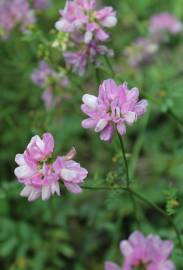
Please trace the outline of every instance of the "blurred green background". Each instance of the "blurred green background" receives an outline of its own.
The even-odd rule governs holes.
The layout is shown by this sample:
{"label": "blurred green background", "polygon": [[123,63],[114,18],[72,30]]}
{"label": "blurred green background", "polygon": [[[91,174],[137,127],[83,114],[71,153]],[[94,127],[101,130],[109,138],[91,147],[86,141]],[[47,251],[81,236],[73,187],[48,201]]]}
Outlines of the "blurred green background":
{"label": "blurred green background", "polygon": [[[78,151],[77,160],[89,170],[88,185],[95,185],[105,183],[114,183],[121,175],[120,169],[122,165],[120,159],[120,152],[117,140],[110,144],[99,141],[98,134],[82,129],[80,123],[85,118],[80,109],[82,93],[73,86],[67,91],[71,91],[72,97],[50,110],[46,110],[41,99],[42,90],[31,83],[30,77],[33,69],[38,65],[39,57],[40,35],[49,40],[55,22],[58,18],[58,10],[64,6],[65,0],[52,0],[52,7],[38,15],[38,24],[36,32],[28,36],[20,34],[18,30],[13,32],[9,40],[0,42],[0,107],[0,141],[1,147],[0,156],[1,170],[0,193],[0,269],[5,270],[71,270],[104,270],[104,260],[109,259],[121,263],[121,257],[119,247],[119,241],[126,238],[137,227],[129,197],[125,193],[113,191],[98,191],[86,190],[80,195],[69,194],[62,188],[62,197],[53,197],[47,202],[37,201],[33,203],[29,203],[18,195],[22,187],[17,182],[14,175],[15,164],[14,160],[16,153],[22,153],[31,136],[48,131],[53,133],[56,141],[56,152],[64,154],[74,145]],[[128,81],[130,87],[137,86],[141,91],[142,96],[148,96],[150,100],[149,110],[146,116],[129,129],[125,141],[131,168],[134,173],[135,184],[140,192],[169,211],[181,231],[183,231],[183,214],[181,205],[183,201],[183,145],[182,126],[172,116],[170,111],[182,120],[183,108],[183,36],[172,37],[167,43],[162,45],[157,55],[152,63],[135,70],[129,67],[124,68],[125,60],[122,51],[138,37],[147,36],[149,19],[154,14],[165,11],[171,12],[179,19],[183,21],[183,0],[120,0],[112,1],[101,1],[100,5],[111,5],[117,10],[118,24],[111,32],[111,39],[108,45],[115,50],[115,56],[112,62],[122,81]],[[141,222],[141,230],[145,233],[157,233],[162,237],[172,239],[176,245],[176,238],[173,230],[162,217],[153,210],[142,205],[138,201],[138,212]],[[75,80],[82,85],[83,92],[96,93],[97,89],[95,74],[91,66],[85,77],[81,78],[73,74]],[[173,258],[178,270],[183,269],[182,258],[179,250],[175,249]],[[171,205],[173,199],[177,202],[176,209]],[[101,80],[106,79],[107,75],[101,72]]]}

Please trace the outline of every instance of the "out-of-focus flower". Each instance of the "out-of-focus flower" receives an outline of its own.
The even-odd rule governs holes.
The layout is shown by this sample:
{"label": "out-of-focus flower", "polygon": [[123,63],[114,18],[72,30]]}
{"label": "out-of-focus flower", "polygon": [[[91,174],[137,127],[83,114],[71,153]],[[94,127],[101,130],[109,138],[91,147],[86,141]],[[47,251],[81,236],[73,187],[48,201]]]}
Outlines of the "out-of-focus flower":
{"label": "out-of-focus flower", "polygon": [[1,0],[0,5],[0,27],[2,30],[2,34],[3,38],[8,38],[11,32],[17,25],[20,26],[21,31],[26,31],[28,27],[29,26],[35,23],[35,19],[34,12],[31,8],[27,0]]}
{"label": "out-of-focus flower", "polygon": [[38,10],[42,10],[48,8],[49,4],[50,4],[49,0],[33,0],[33,4],[34,8]]}
{"label": "out-of-focus flower", "polygon": [[60,190],[59,181],[63,181],[65,186],[70,192],[74,193],[78,193],[82,191],[80,184],[83,183],[87,175],[87,170],[81,167],[79,164],[72,160],[75,156],[76,152],[74,148],[65,156],[60,156],[53,158],[54,145],[54,141],[53,136],[49,133],[45,133],[42,139],[37,135],[32,138],[26,149],[23,154],[17,154],[15,160],[18,166],[15,170],[15,174],[19,182],[25,186],[21,192],[21,196],[28,197],[28,201],[34,201],[40,197],[44,200],[48,200],[50,196],[54,194],[60,195]]}
{"label": "out-of-focus flower", "polygon": [[139,90],[136,88],[128,89],[127,83],[122,83],[124,84],[118,86],[112,79],[108,79],[101,84],[99,88],[99,93],[98,97],[93,95],[85,94],[82,99],[84,104],[81,107],[82,111],[90,117],[82,122],[82,127],[93,129],[100,134],[100,139],[106,141],[110,141],[116,128],[118,132],[122,137],[126,132],[126,125],[132,125],[137,119],[139,117],[143,116],[147,108],[148,103],[147,100],[143,100],[139,101]]}
{"label": "out-of-focus flower", "polygon": [[98,54],[102,55],[106,55],[110,56],[113,55],[113,51],[108,49],[107,47],[101,45],[99,46],[96,42],[92,42],[79,51],[74,52],[70,51],[65,52],[64,55],[65,60],[67,65],[72,68],[73,71],[78,73],[79,75],[83,75],[85,71],[87,63],[89,62],[94,64],[96,57]]}
{"label": "out-of-focus flower", "polygon": [[87,170],[81,167],[80,164],[72,160],[72,159],[74,156],[75,155],[71,153],[75,151],[74,149],[72,150],[71,150],[69,154],[64,157],[59,156],[56,160],[53,165],[55,171],[60,177],[64,183],[65,186],[70,192],[75,193],[80,193],[82,190],[80,186],[84,181],[84,180],[87,176],[88,173]]}
{"label": "out-of-focus flower", "polygon": [[183,27],[182,22],[181,22],[175,17],[171,14],[167,12],[165,12],[153,16],[150,20],[150,31],[151,33],[162,32],[167,32],[171,34],[176,34],[182,31]]}
{"label": "out-of-focus flower", "polygon": [[29,201],[33,201],[42,196],[42,200],[48,200],[52,194],[57,193],[55,194],[60,195],[60,190],[58,181],[60,177],[54,172],[52,164],[49,161],[52,156],[54,148],[54,141],[53,136],[49,133],[45,133],[42,139],[37,135],[32,138],[26,149],[23,154],[16,154],[15,162],[20,166],[15,169],[15,174],[20,183],[25,184],[20,196],[27,197]]}
{"label": "out-of-focus flower", "polygon": [[[71,67],[73,71],[77,72],[81,75],[83,75],[86,66],[89,61],[93,63],[97,55],[105,54],[109,54],[108,49],[104,46],[100,46],[109,39],[109,35],[104,28],[109,28],[115,26],[117,22],[116,13],[112,7],[105,7],[99,11],[95,10],[96,2],[93,0],[75,0],[73,1],[67,1],[64,9],[60,11],[61,19],[56,22],[55,26],[58,31],[62,32],[69,33],[70,43],[75,46],[77,51],[66,51],[64,55],[66,63]],[[103,49],[100,47],[104,47]]]}
{"label": "out-of-focus flower", "polygon": [[138,67],[142,64],[149,63],[152,59],[155,54],[158,50],[159,47],[157,43],[153,41],[149,38],[138,38],[133,44],[129,46],[124,50],[124,54],[127,58],[127,61],[130,66],[134,67]]}
{"label": "out-of-focus flower", "polygon": [[173,247],[172,241],[165,241],[161,240],[159,236],[155,235],[150,235],[146,237],[140,232],[136,231],[130,236],[128,240],[121,241],[120,246],[121,251],[124,258],[124,263],[122,268],[119,267],[111,262],[106,262],[105,270],[121,270],[119,269],[128,270],[142,269],[147,270],[175,270],[175,266],[171,260],[169,260]]}
{"label": "out-of-focus flower", "polygon": [[55,105],[56,104],[56,100],[53,92],[55,87],[57,88],[64,87],[64,88],[68,86],[69,82],[67,77],[64,73],[55,71],[43,60],[41,62],[40,60],[39,66],[38,68],[34,70],[31,76],[32,81],[37,85],[43,88],[44,90],[44,94],[43,92],[42,98],[44,102],[46,107],[49,108]]}

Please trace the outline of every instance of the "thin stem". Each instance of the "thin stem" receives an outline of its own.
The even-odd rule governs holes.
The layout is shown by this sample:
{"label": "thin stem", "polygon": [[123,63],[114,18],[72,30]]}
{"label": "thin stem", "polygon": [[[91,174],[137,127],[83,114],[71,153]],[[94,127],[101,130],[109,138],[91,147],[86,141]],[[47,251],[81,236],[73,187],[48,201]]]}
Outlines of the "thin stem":
{"label": "thin stem", "polygon": [[107,64],[112,76],[113,76],[115,79],[116,75],[114,71],[110,61],[107,55],[104,55],[104,58]]}
{"label": "thin stem", "polygon": [[[125,148],[124,145],[123,140],[119,133],[117,132],[121,148],[122,152],[123,159],[125,164],[126,172],[126,178],[127,190],[130,186],[130,182],[129,171],[128,163],[125,152]],[[138,227],[139,229],[140,227],[140,223],[137,213],[137,208],[135,200],[132,194],[130,193],[132,192],[129,192],[130,198],[132,203],[133,209],[136,219]]]}
{"label": "thin stem", "polygon": [[138,193],[134,191],[130,188],[128,190],[136,197],[140,200],[142,201],[153,208],[158,212],[163,215],[172,226],[174,229],[177,236],[178,241],[181,248],[183,251],[183,245],[180,233],[177,227],[174,222],[167,214],[164,210],[160,208],[157,204],[153,203],[147,199],[142,196]]}
{"label": "thin stem", "polygon": [[126,171],[126,175],[127,187],[131,186],[130,185],[129,171],[127,158],[126,157],[124,145],[123,140],[120,134],[117,132],[121,148],[122,152],[122,155],[124,160]]}
{"label": "thin stem", "polygon": [[137,198],[141,201],[155,210],[165,217],[166,219],[171,225],[174,229],[175,232],[180,246],[183,252],[183,245],[180,233],[176,225],[173,220],[172,220],[170,216],[168,216],[166,212],[156,204],[152,202],[145,198],[141,195],[129,187],[119,186],[113,186],[97,187],[83,186],[84,189],[95,190],[120,190],[120,189],[124,191],[129,193]]}
{"label": "thin stem", "polygon": [[183,129],[183,122],[170,108],[167,112]]}
{"label": "thin stem", "polygon": [[149,113],[147,112],[143,121],[141,129],[141,132],[135,143],[134,148],[132,155],[132,159],[129,167],[130,167],[130,176],[133,180],[135,172],[136,168],[137,161],[142,148],[145,135],[145,131],[147,126],[149,117]]}
{"label": "thin stem", "polygon": [[95,67],[95,74],[97,86],[98,87],[101,82],[100,73],[100,72],[99,68]]}

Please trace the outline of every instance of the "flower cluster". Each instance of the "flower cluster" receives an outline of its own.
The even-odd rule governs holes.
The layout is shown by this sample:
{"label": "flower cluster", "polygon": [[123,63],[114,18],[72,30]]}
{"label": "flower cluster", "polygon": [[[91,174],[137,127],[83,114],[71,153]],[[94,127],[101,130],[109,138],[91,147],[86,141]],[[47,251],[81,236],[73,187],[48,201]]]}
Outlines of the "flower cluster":
{"label": "flower cluster", "polygon": [[64,185],[70,192],[75,193],[80,193],[82,190],[80,184],[83,182],[87,175],[87,170],[83,168],[76,162],[72,160],[75,156],[76,152],[74,148],[65,156],[58,156],[55,158],[53,157],[54,145],[54,140],[53,136],[49,133],[44,133],[42,139],[37,135],[32,138],[26,149],[23,154],[17,154],[15,160],[18,166],[15,170],[15,174],[19,182],[25,186],[21,192],[21,196],[28,197],[28,201],[33,201],[40,197],[44,200],[48,200],[52,194],[57,193],[55,194],[60,195],[59,181],[63,181]]}
{"label": "flower cluster", "polygon": [[124,54],[127,58],[128,64],[133,67],[138,67],[142,64],[148,63],[153,57],[157,51],[158,49],[158,44],[150,39],[151,38],[138,38],[134,43],[125,49]]}
{"label": "flower cluster", "polygon": [[139,97],[139,90],[136,88],[128,89],[127,83],[122,83],[124,84],[118,86],[112,79],[108,79],[101,84],[99,88],[99,93],[98,97],[93,95],[85,94],[83,97],[83,103],[84,103],[81,107],[83,112],[87,114],[89,117],[81,123],[84,128],[90,128],[95,130],[95,132],[99,132],[101,140],[107,141],[111,140],[116,128],[118,132],[122,137],[126,132],[126,125],[132,125],[136,121],[138,117],[142,116],[145,112],[148,104],[149,103],[145,100],[138,101]]}
{"label": "flower cluster", "polygon": [[56,86],[57,88],[58,86],[60,92],[60,87],[67,87],[69,83],[68,79],[65,74],[64,74],[61,72],[57,72],[52,69],[43,59],[41,62],[40,60],[39,66],[38,68],[34,70],[31,76],[32,81],[37,85],[44,89],[44,94],[43,92],[42,98],[44,102],[46,107],[49,108],[55,105],[56,104],[58,99],[55,98],[53,92]]}
{"label": "flower cluster", "polygon": [[167,41],[168,35],[166,34],[170,34],[174,35],[177,34],[183,30],[183,23],[178,20],[171,14],[167,12],[165,12],[152,16],[149,23],[149,34],[147,37],[143,37],[139,38],[124,50],[124,56],[126,56],[128,64],[133,67],[137,68],[144,64],[151,62],[151,61],[153,57],[159,49],[161,43]]}
{"label": "flower cluster", "polygon": [[136,231],[130,236],[128,240],[121,241],[120,246],[121,253],[124,257],[124,263],[122,267],[119,266],[112,262],[106,262],[105,266],[105,270],[134,270],[138,269],[149,270],[175,270],[175,267],[173,263],[169,258],[173,249],[173,245],[171,241],[164,241],[159,238],[159,236],[154,235],[150,235],[146,237],[140,232]]}
{"label": "flower cluster", "polygon": [[8,38],[12,30],[18,25],[19,25],[22,32],[26,31],[27,27],[35,23],[35,17],[34,12],[31,8],[28,1],[26,0],[2,0],[0,3],[0,26],[3,38]]}
{"label": "flower cluster", "polygon": [[159,32],[164,32],[166,31],[171,34],[176,34],[182,31],[183,29],[183,27],[182,22],[181,22],[175,17],[171,14],[167,12],[163,12],[165,13],[161,13],[154,16],[150,19],[150,26],[149,28],[151,33],[155,33],[161,31]]}
{"label": "flower cluster", "polygon": [[115,26],[117,22],[116,14],[112,7],[105,7],[100,10],[95,10],[96,2],[95,0],[76,0],[72,1],[67,1],[64,9],[60,11],[61,19],[57,21],[55,26],[58,31],[69,33],[70,39],[73,45],[74,43],[78,49],[77,51],[69,51],[65,52],[65,60],[68,65],[75,71],[82,75],[84,72],[88,61],[93,62],[95,61],[95,56],[99,54],[112,54],[111,50],[109,50],[102,44],[109,39],[109,35],[105,29]]}

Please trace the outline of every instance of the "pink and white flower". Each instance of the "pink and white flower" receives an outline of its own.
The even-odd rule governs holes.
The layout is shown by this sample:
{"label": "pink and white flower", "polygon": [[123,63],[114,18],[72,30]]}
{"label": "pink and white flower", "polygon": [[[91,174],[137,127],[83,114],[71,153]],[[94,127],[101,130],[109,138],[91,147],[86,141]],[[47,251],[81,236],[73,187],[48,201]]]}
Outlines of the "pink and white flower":
{"label": "pink and white flower", "polygon": [[[72,50],[65,51],[64,56],[67,65],[71,67],[73,71],[79,73],[80,76],[85,72],[86,66],[88,62],[94,63],[97,55],[111,55],[110,51],[102,44],[108,40],[110,36],[105,29],[115,26],[117,22],[116,13],[112,7],[105,7],[100,10],[95,10],[96,4],[96,0],[75,0],[73,1],[67,1],[64,9],[60,11],[61,18],[56,22],[55,26],[58,31],[65,32],[69,34],[69,39]],[[73,51],[73,46],[74,44],[77,50]]]}
{"label": "pink and white flower", "polygon": [[15,174],[20,183],[24,184],[25,186],[21,192],[21,196],[28,197],[28,200],[31,201],[35,200],[41,196],[43,200],[47,200],[51,195],[55,193],[60,196],[60,190],[58,181],[59,179],[58,175],[54,172],[53,167],[49,160],[52,156],[54,148],[54,141],[53,136],[49,133],[45,133],[42,139],[37,135],[32,138],[26,149],[23,154],[17,154],[15,160],[19,166],[15,170]]}
{"label": "pink and white flower", "polygon": [[109,38],[109,36],[104,30],[104,28],[109,28],[115,26],[117,22],[116,16],[116,12],[114,11],[112,7],[105,7],[98,11],[95,10],[96,2],[93,0],[76,0],[72,1],[67,1],[64,9],[59,12],[61,16],[60,20],[56,22],[55,27],[56,25],[57,30],[71,33],[77,31],[84,32],[84,40],[88,43],[94,38],[101,40],[105,40]]}
{"label": "pink and white flower", "polygon": [[101,140],[107,141],[111,140],[116,129],[121,136],[125,135],[126,131],[126,125],[132,125],[139,117],[143,116],[146,111],[148,103],[147,100],[143,100],[139,101],[139,90],[136,88],[128,89],[127,83],[122,83],[124,84],[118,86],[112,79],[108,79],[101,84],[99,88],[99,93],[98,97],[89,94],[85,94],[82,99],[84,104],[81,107],[83,112],[88,115],[88,118],[82,122],[82,127],[93,129],[100,134]]}
{"label": "pink and white flower", "polygon": [[182,22],[179,21],[176,17],[171,14],[167,12],[165,12],[153,16],[150,21],[150,32],[153,33],[159,32],[166,31],[172,34],[176,34],[182,31],[183,30],[183,26]]}
{"label": "pink and white flower", "polygon": [[27,0],[1,0],[0,3],[0,28],[1,28],[3,32],[2,34],[5,39],[9,37],[11,33],[16,26],[19,26],[21,31],[23,32],[27,30],[28,26],[34,24],[36,20],[34,12],[31,8]]}
{"label": "pink and white flower", "polygon": [[73,149],[64,157],[58,156],[56,160],[53,165],[55,172],[59,175],[61,179],[64,183],[65,187],[71,192],[76,194],[81,192],[82,190],[80,186],[84,181],[84,180],[87,176],[88,173],[87,170],[81,167],[80,164],[72,160],[75,154],[75,149]]}
{"label": "pink and white flower", "polygon": [[65,156],[60,156],[53,158],[54,145],[54,141],[53,136],[49,133],[44,133],[42,139],[37,135],[32,138],[26,149],[23,154],[16,154],[15,160],[18,166],[15,170],[15,174],[19,182],[24,185],[24,187],[20,195],[24,197],[28,197],[28,201],[33,201],[41,197],[43,201],[44,200],[48,200],[51,195],[55,194],[60,195],[60,190],[59,181],[63,181],[65,186],[70,192],[75,193],[80,193],[82,190],[80,186],[84,181],[87,175],[87,170],[81,167],[80,164],[72,160],[75,156],[76,152],[74,148]]}
{"label": "pink and white flower", "polygon": [[150,235],[146,237],[140,232],[136,231],[128,238],[130,239],[121,241],[120,246],[121,252],[124,257],[124,263],[122,268],[118,267],[118,266],[111,262],[106,262],[105,266],[105,270],[134,270],[141,266],[145,270],[175,270],[175,266],[169,258],[173,249],[173,244],[171,241],[167,241],[161,240],[159,236],[155,235]]}

